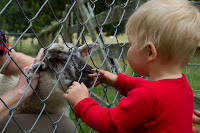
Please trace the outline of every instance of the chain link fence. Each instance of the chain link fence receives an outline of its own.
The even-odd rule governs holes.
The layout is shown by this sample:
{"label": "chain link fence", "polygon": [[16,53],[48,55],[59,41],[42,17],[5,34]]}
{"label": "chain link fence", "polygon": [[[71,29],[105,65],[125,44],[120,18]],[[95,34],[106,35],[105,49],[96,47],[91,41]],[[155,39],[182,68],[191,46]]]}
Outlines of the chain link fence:
{"label": "chain link fence", "polygon": [[[92,42],[99,45],[99,49],[89,55],[85,60],[86,63],[91,65],[93,68],[106,70],[117,74],[117,73],[121,72],[130,76],[140,76],[134,74],[130,67],[126,58],[126,53],[128,49],[128,40],[123,30],[125,25],[124,24],[128,18],[142,3],[147,2],[144,0],[129,0],[125,1],[117,0],[105,0],[101,12],[96,13],[96,6],[99,0],[71,0],[71,4],[67,3],[62,18],[57,18],[50,2],[46,0],[41,4],[39,9],[37,10],[32,18],[27,17],[26,13],[22,7],[19,0],[7,0],[6,3],[0,11],[0,16],[5,13],[11,4],[14,4],[18,6],[27,22],[27,28],[21,33],[11,33],[6,31],[9,43],[12,44],[8,52],[9,56],[8,58],[0,69],[0,73],[10,58],[14,62],[23,73],[23,71],[15,61],[12,56],[12,49],[23,52],[23,47],[29,45],[26,50],[35,49],[35,53],[30,56],[35,56],[40,47],[45,49],[45,54],[43,60],[48,56],[49,48],[56,42],[64,43],[73,51],[76,47]],[[90,96],[99,102],[102,106],[111,108],[117,105],[121,97],[119,93],[109,86],[103,84],[97,87],[92,86],[89,90]],[[43,104],[41,111],[31,128],[27,130],[21,125],[15,117],[15,111],[22,98],[14,108],[10,108],[0,97],[1,102],[10,110],[10,116],[1,132],[5,132],[12,118],[18,127],[23,132],[32,132],[32,131],[43,113],[47,115],[55,132],[57,131],[57,125],[64,116],[65,112],[61,113],[58,120],[53,120],[47,111],[45,111],[45,101],[39,98],[38,98]],[[42,13],[45,6],[48,6],[48,12],[53,14],[55,22],[51,22],[51,25],[46,26],[37,34],[33,28],[34,20],[38,18],[40,13]],[[199,77],[192,71],[198,71],[199,62],[195,60],[187,66],[184,72],[186,75],[188,80],[195,92],[198,92],[198,85],[194,79]],[[80,119],[75,118],[72,107],[70,110],[70,117],[74,122],[79,132],[95,132],[84,124]],[[52,92],[60,81],[59,75],[64,71],[58,72],[52,69],[58,76],[58,80],[52,88]],[[114,31],[109,36],[105,33],[109,31],[105,27],[108,26]],[[29,44],[23,45],[25,39],[29,39]],[[71,48],[67,43],[72,43],[74,44]],[[30,86],[30,77],[26,76]],[[65,111],[70,108],[70,106],[66,106]],[[196,1],[191,1],[197,4],[200,2]],[[64,62],[66,68],[68,61]],[[79,82],[82,75],[80,73],[79,78]],[[196,52],[200,52],[198,48]],[[68,57],[71,58],[72,54]],[[83,66],[81,73],[84,69]],[[20,19],[19,17],[14,19]]]}

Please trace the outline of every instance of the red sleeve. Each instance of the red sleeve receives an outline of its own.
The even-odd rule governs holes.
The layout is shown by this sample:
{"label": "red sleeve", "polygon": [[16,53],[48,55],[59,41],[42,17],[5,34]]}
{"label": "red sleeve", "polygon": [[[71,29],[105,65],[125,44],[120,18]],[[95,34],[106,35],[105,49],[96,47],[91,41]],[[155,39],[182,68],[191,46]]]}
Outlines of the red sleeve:
{"label": "red sleeve", "polygon": [[142,124],[148,119],[152,112],[152,111],[156,104],[155,101],[155,97],[153,93],[147,89],[145,88],[138,88],[131,91],[127,94],[127,98],[121,98],[120,103],[116,108],[102,108],[96,101],[91,98],[88,98],[84,99],[77,104],[74,109],[76,117],[80,118],[89,126],[95,130],[99,132],[107,133],[111,133],[126,132],[134,130],[134,129]]}
{"label": "red sleeve", "polygon": [[131,90],[138,86],[139,85],[143,83],[148,82],[148,80],[138,77],[131,77],[121,73],[119,73],[118,76],[117,80],[115,84],[115,89],[119,91],[120,93],[121,94],[125,96],[127,96],[127,93]]}

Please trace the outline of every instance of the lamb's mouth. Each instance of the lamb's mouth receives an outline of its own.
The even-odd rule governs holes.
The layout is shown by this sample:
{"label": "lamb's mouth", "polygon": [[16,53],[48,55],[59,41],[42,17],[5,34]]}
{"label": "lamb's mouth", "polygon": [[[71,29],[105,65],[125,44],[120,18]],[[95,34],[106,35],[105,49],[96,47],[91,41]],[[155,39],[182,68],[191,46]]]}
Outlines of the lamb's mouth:
{"label": "lamb's mouth", "polygon": [[90,88],[92,86],[91,82],[95,79],[93,78],[81,78],[80,84],[82,82],[87,86],[85,87]]}
{"label": "lamb's mouth", "polygon": [[[79,83],[83,82],[86,86],[88,88],[89,88],[93,85],[91,84],[90,83],[95,79],[93,78],[81,78],[81,81],[80,79]],[[69,86],[64,86],[65,85],[61,83],[60,85],[63,87],[59,87],[61,88],[61,91],[62,89],[65,93],[70,86],[71,86],[74,81],[78,82],[78,80],[73,80],[75,81],[71,80],[68,80],[68,82]],[[69,84],[69,82],[70,82],[70,83]]]}

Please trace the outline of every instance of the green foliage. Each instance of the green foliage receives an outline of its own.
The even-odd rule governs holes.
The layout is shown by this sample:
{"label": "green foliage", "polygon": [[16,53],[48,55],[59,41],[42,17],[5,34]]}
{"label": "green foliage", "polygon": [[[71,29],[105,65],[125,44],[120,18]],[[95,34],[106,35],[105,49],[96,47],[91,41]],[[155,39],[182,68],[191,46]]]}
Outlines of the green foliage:
{"label": "green foliage", "polygon": [[[12,1],[11,3],[2,14],[0,18],[1,26],[0,28],[6,30],[10,32],[23,32],[31,23],[28,21],[30,20],[34,17],[42,6],[45,1],[46,0],[40,0],[28,1],[18,0],[20,5],[22,9],[22,10],[21,10],[18,5],[15,1]],[[67,2],[63,0],[49,0],[49,3],[46,4],[39,14],[32,22],[32,27],[37,34],[43,27],[44,27],[50,24],[52,22],[50,21],[55,21],[57,17],[58,19],[62,18],[62,12],[65,8],[65,5],[70,2],[69,1]],[[6,4],[9,1],[5,0],[1,0],[0,5],[0,9],[4,9],[3,8]],[[56,18],[52,12],[51,9],[52,8],[54,12],[56,16]],[[52,5],[50,9],[50,6],[48,5]],[[24,15],[22,11],[23,10],[24,11]]]}
{"label": "green foliage", "polygon": [[[4,12],[6,13],[4,13],[6,17],[4,17],[4,18],[6,22],[4,30],[6,30],[14,32],[21,31],[25,29],[28,25],[28,21],[23,15],[23,14],[20,9],[17,5],[18,4],[11,3],[11,4]],[[27,12],[31,9],[29,9],[25,6],[24,5],[23,9],[26,13]],[[20,18],[21,19],[16,19],[16,18]]]}
{"label": "green foliage", "polygon": [[[104,11],[108,11],[109,10],[109,6],[112,4],[114,5],[110,6],[113,8],[115,6],[120,6],[127,2],[127,0],[123,0],[115,1],[115,3],[111,3],[114,1],[112,0],[106,0],[106,2],[103,0],[98,0],[95,4],[95,11],[94,9],[95,14],[98,14]],[[114,26],[118,25],[119,22],[115,22],[112,24],[108,24],[103,26],[104,32],[105,32],[107,36],[111,36],[112,35],[117,31],[117,34],[115,35],[118,35],[122,33],[124,33],[125,25],[126,22],[124,21],[122,21],[120,25],[117,27]],[[111,18],[115,16],[110,16],[108,17],[112,17],[107,19],[110,19],[112,20],[113,19]]]}
{"label": "green foliage", "polygon": [[[5,16],[1,15],[0,16],[0,24],[1,22],[0,28],[1,28],[5,27]],[[3,9],[7,2],[6,0],[0,0],[0,11]]]}
{"label": "green foliage", "polygon": [[[51,21],[55,21],[57,17],[57,19],[61,19],[62,17],[62,13],[65,9],[65,4],[69,4],[74,1],[54,0],[49,0],[49,3],[47,3],[36,18],[30,24],[30,21],[37,13],[42,6],[45,1],[46,0],[40,0],[28,1],[18,0],[19,4],[18,6],[17,1],[12,1],[11,3],[1,15],[0,20],[1,24],[0,28],[6,30],[10,32],[22,32],[31,24],[34,31],[37,33],[43,28],[51,23]],[[108,10],[109,5],[111,4],[113,0],[106,0],[106,2],[103,0],[99,0],[95,2],[95,8],[94,13],[97,14],[102,12]],[[116,29],[112,26],[118,24],[118,22],[115,23],[107,25],[104,26],[104,32],[106,32],[108,36],[109,35],[113,35]],[[123,33],[124,32],[124,28],[125,22],[122,22],[118,28],[117,26],[117,34]],[[123,4],[128,0],[120,0],[118,1],[114,1],[116,2],[112,5],[112,9],[115,6],[119,6],[119,4]],[[0,3],[0,8],[1,10],[5,6],[8,1],[6,0],[1,0]],[[22,10],[18,7],[21,5]],[[56,15],[54,17],[53,11]],[[51,5],[51,8],[48,6]],[[51,10],[52,7],[53,12]],[[24,13],[23,15],[22,9]],[[92,2],[91,5],[93,6]]]}
{"label": "green foliage", "polygon": [[117,31],[116,35],[118,35],[124,33],[125,33],[125,26],[126,22],[124,21],[122,21],[120,25],[117,27],[114,26],[118,25],[119,22],[115,22],[112,24],[110,24],[103,26],[105,33],[106,31],[106,36],[108,36],[115,35],[113,34]]}
{"label": "green foliage", "polygon": [[77,121],[79,120],[79,123],[77,127],[78,133],[83,133],[83,132],[87,133],[91,132],[90,133],[97,133],[97,132],[93,130],[91,131],[91,128],[80,119],[78,119],[75,117],[74,113],[70,108],[70,115],[69,115],[72,120],[75,124],[76,125],[77,125]]}
{"label": "green foliage", "polygon": [[[33,0],[35,1],[30,0],[26,0],[26,1],[22,0],[18,0],[18,1],[27,17],[27,19],[24,15],[18,5],[16,1],[12,1],[10,5],[4,11],[0,16],[0,20],[1,24],[0,28],[6,30],[10,32],[23,32],[30,24],[29,20],[33,18],[41,7],[45,1],[46,0]],[[66,10],[65,9],[65,5],[70,3],[74,1],[72,0],[49,0],[37,17],[36,17],[32,23],[32,27],[37,34],[42,28],[48,25],[57,18],[60,19],[62,18],[62,11]],[[102,12],[108,10],[109,6],[114,7],[114,6],[118,6],[127,2],[127,0],[116,0],[114,4],[113,5],[113,0],[99,0],[91,2],[95,2],[90,4],[93,6],[95,5],[94,15]],[[118,22],[115,23],[103,26],[104,30],[107,34],[108,35],[113,35],[116,29],[112,26],[117,24]],[[117,26],[117,34],[124,33],[125,22],[122,22],[118,28]],[[0,0],[0,12],[3,8],[7,4],[8,0]],[[49,6],[49,4],[50,4],[56,16],[56,18],[55,17],[51,10]],[[142,0],[141,3],[145,2],[147,0]]]}

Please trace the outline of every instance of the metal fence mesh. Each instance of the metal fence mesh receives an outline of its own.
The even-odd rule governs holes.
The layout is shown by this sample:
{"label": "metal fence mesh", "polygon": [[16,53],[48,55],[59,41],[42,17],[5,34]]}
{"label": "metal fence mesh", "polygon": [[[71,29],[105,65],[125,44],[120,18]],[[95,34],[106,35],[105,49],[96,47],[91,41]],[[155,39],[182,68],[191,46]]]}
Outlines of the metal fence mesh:
{"label": "metal fence mesh", "polygon": [[[57,18],[49,0],[45,0],[33,17],[29,18],[20,3],[20,0],[8,0],[4,6],[0,11],[0,17],[4,14],[11,4],[16,4],[27,21],[27,26],[25,30],[21,33],[17,33],[18,37],[13,41],[13,44],[8,53],[9,57],[8,58],[0,69],[0,73],[2,71],[6,64],[10,59],[14,62],[23,74],[23,71],[13,58],[11,49],[16,49],[20,45],[20,41],[24,39],[22,38],[31,32],[31,34],[36,40],[38,47],[41,47],[45,49],[45,54],[42,60],[43,61],[46,57],[48,53],[48,50],[56,41],[57,43],[60,38],[63,43],[70,42],[75,44],[71,48],[72,52],[74,47],[84,43],[88,43],[90,40],[96,44],[98,43],[100,47],[98,51],[89,55],[85,61],[90,64],[97,69],[102,69],[117,73],[121,72],[126,74],[130,76],[139,76],[134,74],[130,68],[126,59],[127,44],[128,42],[127,37],[124,33],[118,34],[119,28],[124,27],[123,22],[127,20],[128,16],[132,13],[138,8],[140,4],[146,1],[135,0],[122,2],[119,0],[104,0],[106,7],[102,7],[106,12],[103,19],[100,19],[95,12],[95,10],[98,0],[90,0],[86,1],[80,0],[71,0],[71,3],[67,5],[66,11],[62,19]],[[51,39],[46,39],[44,42],[40,34],[36,33],[33,28],[34,21],[39,15],[43,10],[45,6],[49,6],[49,13],[52,13],[56,22],[56,31]],[[90,96],[97,100],[102,106],[112,107],[117,105],[119,103],[120,93],[115,91],[110,87],[103,84],[99,88],[93,87],[89,88]],[[60,115],[60,119],[55,121],[51,117],[45,110],[45,103],[46,99],[44,100],[39,97],[38,98],[43,105],[43,107],[40,113],[30,129],[26,130],[19,124],[17,119],[15,119],[15,109],[21,101],[24,95],[23,95],[14,108],[10,108],[0,97],[1,102],[10,110],[10,116],[6,124],[1,132],[5,131],[11,119],[14,119],[16,123],[22,132],[31,132],[35,126],[43,113],[47,114],[54,128],[55,133],[57,128],[57,123],[59,123],[66,111],[71,106],[67,106],[65,111]],[[93,129],[87,129],[82,125],[81,120],[75,118],[76,127],[79,129],[79,132],[93,132]],[[188,80],[192,85],[192,78],[190,73],[191,67],[196,69],[200,64],[189,64],[185,71]],[[108,25],[112,27],[113,31],[112,35],[106,36],[104,33],[106,27],[103,26]],[[52,89],[52,91],[47,98],[49,97],[59,82],[60,79],[59,74],[63,72],[64,69],[59,72],[55,71],[58,77],[58,81]],[[66,31],[65,22],[69,23],[68,20],[71,16],[71,27],[70,31]],[[26,91],[31,84],[30,78],[34,75],[29,76],[25,75],[29,84]],[[76,27],[80,27],[73,33],[69,33]],[[10,34],[6,30],[7,36],[14,36],[17,34]],[[73,116],[73,108],[69,116],[75,117]],[[200,3],[200,2],[196,1],[191,1],[195,3]],[[65,35],[66,32],[71,38]],[[117,17],[115,13],[119,14]],[[33,73],[35,74],[38,69]],[[14,19],[20,19],[19,17]],[[73,19],[76,20],[73,23]],[[74,13],[71,15],[72,11]],[[69,60],[72,55],[70,55]],[[80,73],[80,77],[82,76]]]}

